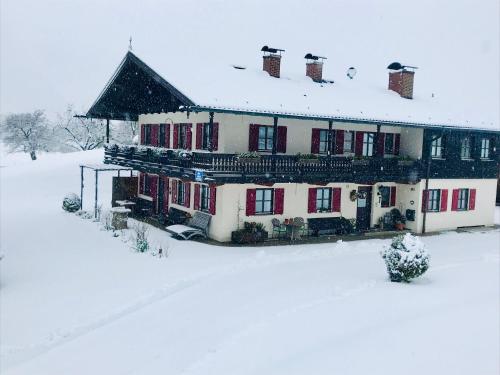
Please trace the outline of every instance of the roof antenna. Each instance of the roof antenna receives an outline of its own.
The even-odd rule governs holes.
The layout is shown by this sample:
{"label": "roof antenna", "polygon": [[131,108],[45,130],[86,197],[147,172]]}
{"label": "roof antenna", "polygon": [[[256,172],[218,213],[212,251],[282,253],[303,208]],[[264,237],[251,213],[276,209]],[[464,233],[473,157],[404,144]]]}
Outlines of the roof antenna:
{"label": "roof antenna", "polygon": [[132,45],[132,36],[130,36],[129,41],[129,43],[128,50],[131,51],[133,50]]}

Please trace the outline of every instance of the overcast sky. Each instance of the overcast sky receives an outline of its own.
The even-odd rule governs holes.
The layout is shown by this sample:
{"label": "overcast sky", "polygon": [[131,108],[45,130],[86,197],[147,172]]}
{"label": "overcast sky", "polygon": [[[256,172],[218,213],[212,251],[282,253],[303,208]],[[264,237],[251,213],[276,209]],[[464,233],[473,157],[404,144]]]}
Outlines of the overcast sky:
{"label": "overcast sky", "polygon": [[[335,9],[324,13],[322,4],[340,6],[353,21],[353,30],[339,30],[331,36],[331,49],[341,46],[345,50],[328,60],[327,69],[338,68],[343,72],[350,60],[341,61],[347,54],[359,50],[374,51],[373,40],[380,40],[381,46],[393,42],[396,47],[406,47],[406,56],[413,63],[427,62],[425,69],[442,62],[430,61],[432,51],[437,55],[444,47],[453,50],[452,61],[442,61],[443,65],[460,63],[461,55],[488,52],[490,66],[481,70],[498,70],[498,0],[421,0],[417,3],[405,0],[309,0],[306,9],[300,0],[163,0],[111,0],[107,1],[87,0],[0,0],[0,114],[45,108],[49,116],[63,111],[67,104],[72,104],[83,112],[92,104],[127,51],[129,37],[133,35],[133,46],[138,55],[154,55],[153,67],[159,65],[159,59],[188,59],[201,51],[207,56],[224,54],[231,55],[231,44],[242,43],[249,54],[242,59],[256,66],[261,63],[259,49],[264,44],[288,42],[285,49],[298,48],[297,56],[307,48],[322,53],[323,45],[315,45],[314,28],[322,27],[329,34],[336,22]],[[404,26],[412,20],[412,8],[416,5],[429,8],[429,17],[434,16],[434,25],[440,24],[440,31],[427,33]],[[439,40],[447,29],[452,36],[465,28],[481,36],[473,45],[474,51],[460,51],[462,42],[448,39],[445,45]],[[470,9],[471,16],[467,19],[449,20],[448,5],[462,4],[454,10],[461,14]],[[359,12],[372,12],[379,15],[366,25],[355,25]],[[424,30],[433,28],[433,22],[422,19],[413,23]],[[285,62],[297,63],[297,69],[303,70],[303,60],[291,59],[291,51]],[[292,16],[297,18],[297,14],[305,14],[299,23],[286,23]],[[269,1],[275,2],[276,14],[269,14]],[[406,16],[395,18],[391,12],[395,10],[401,12]],[[395,57],[389,54],[383,57],[384,63]],[[413,32],[407,40],[401,32]],[[498,82],[498,73],[488,74]],[[418,49],[412,47],[419,43],[424,47]],[[357,39],[356,33],[367,33]],[[372,36],[381,33],[379,39]],[[289,42],[291,33],[293,42]]]}

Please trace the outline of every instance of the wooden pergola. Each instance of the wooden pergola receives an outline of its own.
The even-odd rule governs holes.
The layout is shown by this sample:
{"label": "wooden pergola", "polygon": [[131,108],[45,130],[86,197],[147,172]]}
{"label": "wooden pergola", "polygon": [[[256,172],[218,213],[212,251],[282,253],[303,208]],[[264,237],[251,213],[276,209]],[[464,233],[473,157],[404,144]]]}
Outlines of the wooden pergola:
{"label": "wooden pergola", "polygon": [[83,201],[84,179],[84,169],[86,168],[95,171],[95,189],[94,212],[94,217],[97,218],[98,196],[98,180],[99,172],[117,171],[120,178],[120,171],[130,171],[130,176],[133,177],[133,169],[129,167],[116,166],[112,165],[104,164],[82,164],[78,167],[80,167],[81,182],[80,191],[80,209],[83,209]]}

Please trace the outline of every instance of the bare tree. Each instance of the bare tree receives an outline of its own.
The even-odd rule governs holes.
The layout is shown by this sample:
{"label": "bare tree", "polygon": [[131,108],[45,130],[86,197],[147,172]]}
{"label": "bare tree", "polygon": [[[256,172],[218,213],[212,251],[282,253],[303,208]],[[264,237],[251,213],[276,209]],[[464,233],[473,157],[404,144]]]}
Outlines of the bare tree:
{"label": "bare tree", "polygon": [[8,115],[3,123],[2,135],[3,141],[9,149],[10,152],[21,151],[30,154],[31,160],[36,160],[38,151],[48,151],[51,140],[50,136],[51,132],[44,114],[43,110],[37,110],[32,113],[21,113]]}
{"label": "bare tree", "polygon": [[111,126],[111,137],[113,141],[124,144],[131,144],[136,136],[138,131],[138,127],[137,122],[133,121],[114,121]]}
{"label": "bare tree", "polygon": [[64,113],[58,115],[57,126],[61,131],[63,135],[63,142],[75,150],[81,151],[92,150],[101,147],[105,142],[105,124],[100,120],[79,117],[75,117],[77,113],[76,113],[71,105],[69,105]]}

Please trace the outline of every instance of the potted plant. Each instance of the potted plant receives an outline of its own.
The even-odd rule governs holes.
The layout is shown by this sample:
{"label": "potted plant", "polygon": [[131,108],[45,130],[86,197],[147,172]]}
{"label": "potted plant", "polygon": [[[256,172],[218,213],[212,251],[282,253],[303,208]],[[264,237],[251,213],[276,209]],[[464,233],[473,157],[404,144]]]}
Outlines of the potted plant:
{"label": "potted plant", "polygon": [[401,166],[409,166],[413,165],[414,161],[408,156],[400,156],[402,157],[398,157],[397,162],[398,165]]}
{"label": "potted plant", "polygon": [[261,159],[261,155],[256,152],[245,152],[237,155],[237,159],[240,164],[257,164],[259,163]]}
{"label": "potted plant", "polygon": [[244,244],[261,242],[265,241],[268,237],[268,232],[264,229],[264,225],[262,223],[250,222],[244,222],[244,228],[232,232],[231,239],[233,243]]}
{"label": "potted plant", "polygon": [[355,156],[352,161],[352,164],[355,165],[360,165],[365,166],[369,165],[369,159],[368,157],[360,156]]}
{"label": "potted plant", "polygon": [[301,165],[305,165],[316,164],[319,162],[319,158],[318,155],[310,153],[308,154],[297,153],[296,156],[298,161]]}

